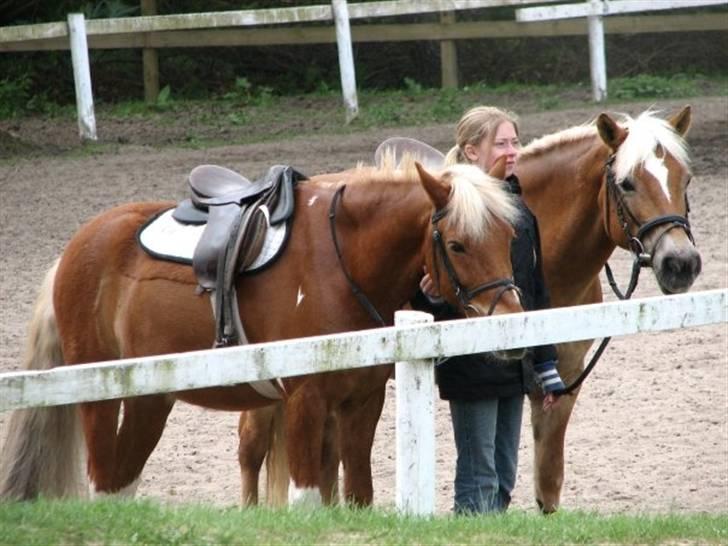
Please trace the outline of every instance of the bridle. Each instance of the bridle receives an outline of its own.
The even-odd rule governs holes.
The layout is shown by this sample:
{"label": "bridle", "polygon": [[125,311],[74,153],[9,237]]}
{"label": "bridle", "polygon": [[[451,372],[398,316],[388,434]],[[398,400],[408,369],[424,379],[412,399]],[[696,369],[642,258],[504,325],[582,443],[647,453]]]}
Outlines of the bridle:
{"label": "bridle", "polygon": [[[688,217],[690,209],[686,193],[685,197],[686,211],[685,216],[672,214],[668,215],[659,215],[645,222],[641,223],[631,211],[617,185],[613,166],[616,155],[612,153],[605,162],[605,171],[607,192],[605,221],[607,226],[609,225],[609,206],[612,199],[616,205],[616,214],[623,231],[627,239],[630,250],[633,255],[633,263],[630,281],[626,292],[622,293],[617,286],[610,267],[608,263],[605,264],[605,271],[610,285],[616,296],[621,300],[629,299],[637,285],[640,271],[642,267],[652,267],[652,255],[645,250],[644,239],[647,233],[660,226],[667,225],[667,229],[662,231],[652,248],[657,248],[665,235],[674,228],[678,227],[684,230],[692,244],[695,245]],[[639,226],[635,235],[631,235],[628,219],[633,224]]]}
{"label": "bridle", "polygon": [[433,243],[433,258],[435,282],[439,287],[438,253],[443,263],[450,283],[456,296],[467,317],[470,310],[477,313],[477,309],[470,302],[478,295],[489,290],[498,289],[485,316],[491,316],[497,304],[507,291],[514,290],[520,298],[520,292],[511,278],[503,278],[483,283],[471,289],[466,289],[462,285],[445,248],[442,236],[437,226],[438,222],[447,215],[447,209],[439,209],[434,212],[432,216],[433,231],[432,235]]}
{"label": "bridle", "polygon": [[[478,312],[471,302],[477,295],[489,290],[498,289],[488,311],[487,316],[492,314],[496,306],[505,293],[510,290],[515,290],[520,298],[520,292],[511,278],[503,278],[481,284],[471,289],[463,287],[446,251],[437,223],[447,214],[447,209],[438,209],[432,216],[433,231],[432,235],[433,247],[433,262],[435,266],[435,282],[439,287],[439,272],[437,256],[440,255],[448,276],[449,281],[458,300],[467,315],[469,310]],[[339,264],[354,295],[373,320],[382,326],[386,326],[386,323],[375,307],[356,283],[347,269],[344,262],[340,244],[337,236],[335,222],[337,205],[341,199],[346,186],[342,185],[335,193],[329,209],[329,220],[332,239]]]}
{"label": "bridle", "polygon": [[[605,173],[607,193],[606,199],[605,224],[609,226],[610,202],[614,200],[618,220],[627,239],[630,250],[633,256],[632,272],[627,289],[623,294],[618,287],[609,264],[605,262],[605,272],[610,286],[618,299],[623,300],[630,299],[637,285],[641,268],[652,266],[652,255],[645,250],[643,241],[646,234],[659,226],[665,225],[669,226],[659,236],[652,248],[657,248],[663,237],[671,230],[677,227],[684,229],[691,243],[695,245],[688,217],[690,209],[687,194],[685,195],[686,215],[660,215],[650,219],[644,223],[640,223],[625,201],[621,192],[617,186],[615,173],[613,167],[616,155],[612,153],[605,162]],[[601,342],[588,364],[574,382],[555,394],[568,394],[580,386],[595,366],[612,337],[606,337]],[[628,219],[634,225],[638,226],[636,234],[630,232]]]}

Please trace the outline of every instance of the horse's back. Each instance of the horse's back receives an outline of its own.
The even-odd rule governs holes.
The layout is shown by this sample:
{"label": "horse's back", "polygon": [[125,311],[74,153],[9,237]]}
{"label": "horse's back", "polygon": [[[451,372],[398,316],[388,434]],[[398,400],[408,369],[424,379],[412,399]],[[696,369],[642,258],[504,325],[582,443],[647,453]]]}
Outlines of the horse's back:
{"label": "horse's back", "polygon": [[[66,362],[77,363],[166,352],[171,339],[178,340],[190,331],[185,327],[179,334],[173,327],[194,313],[204,309],[209,312],[209,305],[194,299],[196,282],[191,267],[155,259],[146,254],[138,244],[136,236],[139,229],[149,218],[173,205],[167,202],[125,204],[103,212],[81,227],[64,250],[57,273],[54,294],[54,304]],[[170,336],[160,334],[165,325],[156,322],[175,313],[178,318],[168,325]],[[154,338],[167,341],[163,344],[149,342]]]}

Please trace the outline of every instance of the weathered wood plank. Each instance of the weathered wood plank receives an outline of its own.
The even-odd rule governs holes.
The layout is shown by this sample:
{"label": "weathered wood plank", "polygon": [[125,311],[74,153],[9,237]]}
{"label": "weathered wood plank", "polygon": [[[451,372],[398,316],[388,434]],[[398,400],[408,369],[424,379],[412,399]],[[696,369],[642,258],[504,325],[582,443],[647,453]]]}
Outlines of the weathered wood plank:
{"label": "weathered wood plank", "polygon": [[[93,49],[191,47],[254,46],[336,43],[335,29],[330,26],[320,27],[302,27],[232,30],[228,29],[155,32],[139,34],[88,36],[89,47]],[[353,42],[388,42],[434,40],[449,40],[518,37],[585,36],[588,32],[585,18],[528,23],[519,23],[511,21],[496,21],[458,22],[447,25],[436,23],[351,25]],[[629,34],[698,31],[728,31],[728,17],[717,17],[713,14],[691,14],[687,15],[633,16],[619,16],[609,17],[604,20],[605,33],[610,34]],[[29,42],[0,42],[0,52],[56,50],[69,49],[67,38],[51,38]]]}
{"label": "weathered wood plank", "polygon": [[556,19],[596,16],[604,16],[622,13],[630,13],[663,10],[728,5],[728,0],[613,0],[609,1],[586,2],[581,4],[569,4],[565,5],[528,8],[516,10],[516,20],[520,22],[529,22]]}
{"label": "weathered wood plank", "polygon": [[[329,4],[311,6],[180,14],[168,15],[97,19],[87,21],[87,34],[91,36],[98,35],[229,27],[238,27],[328,21],[333,21],[333,13]],[[351,19],[364,18],[373,18],[413,14],[507,6],[513,6],[562,1],[563,0],[429,0],[425,3],[418,0],[392,0],[362,4],[349,4],[349,14]],[[31,25],[20,25],[0,28],[0,42],[16,42],[68,36],[65,22]]]}

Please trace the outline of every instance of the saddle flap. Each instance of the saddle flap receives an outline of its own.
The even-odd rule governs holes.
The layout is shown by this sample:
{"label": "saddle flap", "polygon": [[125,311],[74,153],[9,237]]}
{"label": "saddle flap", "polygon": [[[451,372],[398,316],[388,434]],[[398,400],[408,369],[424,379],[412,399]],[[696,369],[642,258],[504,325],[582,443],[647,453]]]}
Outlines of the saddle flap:
{"label": "saddle flap", "polygon": [[241,190],[251,185],[250,180],[236,172],[221,166],[205,164],[195,167],[190,173],[188,181],[192,191],[200,197],[206,198],[217,197]]}
{"label": "saddle flap", "polygon": [[193,255],[193,268],[200,286],[207,289],[214,289],[217,281],[219,257],[231,237],[231,231],[235,222],[239,218],[241,210],[238,206],[231,204],[226,206],[214,207],[209,211],[209,219]]}
{"label": "saddle flap", "polygon": [[408,156],[415,160],[419,161],[423,166],[429,169],[438,170],[444,168],[445,164],[445,155],[441,152],[429,145],[425,143],[415,139],[407,137],[391,137],[382,142],[377,148],[374,155],[374,162],[376,166],[380,168],[384,166],[385,160],[391,157],[394,162],[394,167],[398,167],[404,157]]}

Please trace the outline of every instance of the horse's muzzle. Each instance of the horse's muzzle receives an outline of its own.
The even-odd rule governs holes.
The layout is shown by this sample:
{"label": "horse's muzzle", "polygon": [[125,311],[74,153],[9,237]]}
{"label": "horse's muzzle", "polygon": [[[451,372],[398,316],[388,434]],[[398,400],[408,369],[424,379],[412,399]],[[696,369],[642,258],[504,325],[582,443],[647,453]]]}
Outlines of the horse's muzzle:
{"label": "horse's muzzle", "polygon": [[689,244],[664,249],[660,248],[653,256],[652,265],[655,276],[661,289],[664,294],[675,294],[685,292],[689,290],[700,273],[702,268],[702,262],[701,255],[693,245]]}

